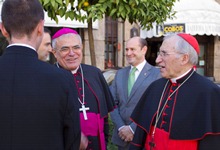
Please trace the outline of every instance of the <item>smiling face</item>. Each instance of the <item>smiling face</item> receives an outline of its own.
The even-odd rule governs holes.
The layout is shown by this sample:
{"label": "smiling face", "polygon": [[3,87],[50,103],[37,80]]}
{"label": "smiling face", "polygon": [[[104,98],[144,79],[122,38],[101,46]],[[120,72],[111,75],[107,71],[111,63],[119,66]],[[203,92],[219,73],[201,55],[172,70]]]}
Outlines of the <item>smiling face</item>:
{"label": "smiling face", "polygon": [[160,48],[159,53],[156,60],[157,65],[160,67],[161,76],[168,79],[173,78],[179,77],[185,70],[186,63],[188,62],[186,54],[182,54],[178,52],[175,48],[175,44],[176,42],[174,38],[168,38],[170,39],[166,39],[162,44]]}
{"label": "smiling face", "polygon": [[135,37],[131,38],[131,39],[127,41],[126,48],[126,58],[128,63],[133,66],[137,66],[139,64],[144,61],[146,52],[147,50],[147,46],[141,47],[140,40],[139,42],[140,38],[138,37]]}
{"label": "smiling face", "polygon": [[74,34],[69,34],[61,36],[60,37],[56,39],[56,47],[53,51],[55,58],[56,56],[57,61],[64,69],[72,71],[76,69],[80,64],[82,60],[82,44],[80,39],[78,35]]}

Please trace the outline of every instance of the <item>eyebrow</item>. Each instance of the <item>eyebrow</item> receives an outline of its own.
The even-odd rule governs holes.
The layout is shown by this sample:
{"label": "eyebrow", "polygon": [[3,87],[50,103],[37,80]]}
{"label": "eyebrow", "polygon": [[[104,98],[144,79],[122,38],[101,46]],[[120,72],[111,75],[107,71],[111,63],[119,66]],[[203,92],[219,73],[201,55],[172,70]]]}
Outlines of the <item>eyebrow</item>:
{"label": "eyebrow", "polygon": [[79,48],[81,46],[79,45],[76,45],[72,46],[62,46],[61,49],[64,48],[69,48],[70,47],[75,48]]}
{"label": "eyebrow", "polygon": [[125,50],[130,50],[128,49],[134,50],[136,48],[125,48]]}
{"label": "eyebrow", "polygon": [[79,48],[81,46],[79,45],[76,45],[72,47],[76,48]]}
{"label": "eyebrow", "polygon": [[167,53],[167,51],[162,49],[163,50],[159,50],[160,52]]}
{"label": "eyebrow", "polygon": [[62,46],[61,49],[65,48],[69,48],[69,46]]}

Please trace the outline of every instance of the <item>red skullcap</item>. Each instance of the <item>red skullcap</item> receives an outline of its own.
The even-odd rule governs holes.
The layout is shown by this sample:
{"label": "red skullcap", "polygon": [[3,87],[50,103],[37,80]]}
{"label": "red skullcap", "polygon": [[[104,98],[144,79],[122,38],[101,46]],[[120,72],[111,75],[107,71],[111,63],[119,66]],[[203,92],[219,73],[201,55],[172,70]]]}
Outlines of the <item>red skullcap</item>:
{"label": "red skullcap", "polygon": [[74,30],[69,28],[63,28],[59,30],[53,35],[52,39],[58,38],[59,37],[65,34],[71,33],[76,34],[78,34],[77,31]]}
{"label": "red skullcap", "polygon": [[196,38],[195,38],[192,36],[188,34],[182,33],[178,33],[180,34],[176,34],[181,37],[193,47],[199,56],[200,51],[198,42],[197,42]]}

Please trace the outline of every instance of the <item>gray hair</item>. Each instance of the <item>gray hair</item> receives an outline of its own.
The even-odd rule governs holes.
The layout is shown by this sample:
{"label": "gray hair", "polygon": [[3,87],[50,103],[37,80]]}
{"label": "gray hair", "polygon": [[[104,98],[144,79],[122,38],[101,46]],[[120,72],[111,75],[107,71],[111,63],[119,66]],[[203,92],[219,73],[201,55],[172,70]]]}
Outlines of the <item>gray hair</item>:
{"label": "gray hair", "polygon": [[169,35],[165,37],[164,36],[164,40],[171,38],[171,37],[175,39],[176,41],[174,42],[176,42],[175,46],[175,50],[182,54],[188,54],[189,56],[189,62],[194,65],[196,65],[198,62],[198,55],[195,49],[186,41],[182,38],[176,34],[171,34],[173,35]]}
{"label": "gray hair", "polygon": [[80,35],[78,34],[69,33],[67,34],[61,35],[61,36],[52,40],[52,47],[53,49],[57,49],[57,41],[59,38],[68,37],[71,35],[76,35],[76,36],[79,40],[81,45],[82,43],[82,39]]}

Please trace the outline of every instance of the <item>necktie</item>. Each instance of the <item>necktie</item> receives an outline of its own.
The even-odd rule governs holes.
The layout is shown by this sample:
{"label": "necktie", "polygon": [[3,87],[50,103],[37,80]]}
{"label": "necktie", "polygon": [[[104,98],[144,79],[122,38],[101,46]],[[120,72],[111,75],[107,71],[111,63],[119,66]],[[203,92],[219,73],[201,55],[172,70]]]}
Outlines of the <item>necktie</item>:
{"label": "necktie", "polygon": [[133,67],[129,75],[128,82],[128,95],[130,95],[131,90],[135,81],[135,71],[138,69],[135,67]]}

